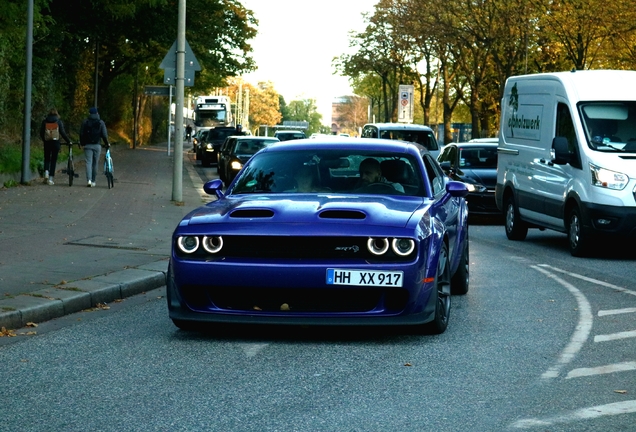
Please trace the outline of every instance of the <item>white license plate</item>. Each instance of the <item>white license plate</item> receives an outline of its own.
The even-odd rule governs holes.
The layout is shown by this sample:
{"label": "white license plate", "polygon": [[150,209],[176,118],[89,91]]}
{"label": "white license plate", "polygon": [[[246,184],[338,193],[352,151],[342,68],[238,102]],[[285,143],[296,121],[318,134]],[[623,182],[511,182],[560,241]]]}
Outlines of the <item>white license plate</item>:
{"label": "white license plate", "polygon": [[403,283],[403,271],[378,271],[364,270],[342,269],[327,269],[326,283],[336,285],[376,286],[381,286],[402,287]]}

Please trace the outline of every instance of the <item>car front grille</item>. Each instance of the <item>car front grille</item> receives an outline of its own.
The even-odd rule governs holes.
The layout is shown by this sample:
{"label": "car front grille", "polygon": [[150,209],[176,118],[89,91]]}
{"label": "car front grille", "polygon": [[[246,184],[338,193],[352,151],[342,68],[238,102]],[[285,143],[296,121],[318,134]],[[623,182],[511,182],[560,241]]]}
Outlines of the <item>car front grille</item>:
{"label": "car front grille", "polygon": [[406,307],[409,297],[408,290],[401,288],[354,288],[342,287],[330,289],[276,288],[227,287],[185,286],[181,291],[185,301],[191,309],[201,312],[207,312],[218,309],[231,312],[270,313],[360,313],[375,310],[398,313]]}

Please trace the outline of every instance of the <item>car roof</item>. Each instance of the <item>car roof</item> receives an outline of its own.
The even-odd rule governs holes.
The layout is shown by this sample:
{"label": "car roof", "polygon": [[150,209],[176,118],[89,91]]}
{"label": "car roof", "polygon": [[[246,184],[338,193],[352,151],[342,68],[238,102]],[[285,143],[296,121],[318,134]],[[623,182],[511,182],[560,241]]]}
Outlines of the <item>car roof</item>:
{"label": "car roof", "polygon": [[389,130],[419,130],[428,131],[432,132],[433,130],[429,127],[424,125],[403,123],[393,123],[387,122],[389,123],[369,123],[365,124],[365,127],[370,126],[374,126],[380,129]]}
{"label": "car roof", "polygon": [[350,148],[360,150],[372,150],[402,153],[413,151],[429,151],[423,146],[416,143],[402,141],[371,138],[357,138],[337,136],[328,136],[331,138],[318,137],[311,139],[310,138],[288,141],[283,141],[276,145],[267,147],[264,151],[268,152],[275,151],[304,150],[313,150],[336,149]]}
{"label": "car roof", "polygon": [[281,133],[300,133],[304,134],[304,132],[299,130],[280,130],[275,132],[276,134]]}
{"label": "car roof", "polygon": [[444,146],[445,147],[452,145],[461,147],[465,148],[476,147],[480,148],[487,147],[494,147],[494,148],[498,147],[498,142],[486,141],[480,142],[476,142],[471,141],[467,142],[463,142],[455,143],[456,142],[449,143]]}
{"label": "car roof", "polygon": [[497,143],[499,142],[499,138],[497,137],[491,137],[487,138],[477,138],[469,140],[470,143]]}

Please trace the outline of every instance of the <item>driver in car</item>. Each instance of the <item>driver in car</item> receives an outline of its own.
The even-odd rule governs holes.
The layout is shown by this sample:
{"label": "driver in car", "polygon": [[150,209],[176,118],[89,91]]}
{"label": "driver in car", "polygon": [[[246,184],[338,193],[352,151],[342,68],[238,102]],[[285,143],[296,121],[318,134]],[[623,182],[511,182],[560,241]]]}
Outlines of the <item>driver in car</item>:
{"label": "driver in car", "polygon": [[366,158],[361,162],[359,167],[360,177],[356,189],[364,187],[373,184],[384,184],[391,185],[397,191],[403,193],[405,192],[404,188],[401,184],[388,181],[382,174],[380,162],[374,158]]}

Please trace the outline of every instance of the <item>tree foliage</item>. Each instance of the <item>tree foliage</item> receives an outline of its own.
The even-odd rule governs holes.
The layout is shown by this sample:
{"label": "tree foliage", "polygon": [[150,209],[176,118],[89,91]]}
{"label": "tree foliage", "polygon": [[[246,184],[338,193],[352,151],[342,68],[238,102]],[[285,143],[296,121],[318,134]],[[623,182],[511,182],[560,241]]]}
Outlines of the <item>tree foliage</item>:
{"label": "tree foliage", "polygon": [[497,129],[500,109],[499,105],[505,81],[508,77],[519,74],[577,69],[636,69],[636,10],[631,1],[571,0],[379,0],[372,15],[366,15],[367,26],[364,31],[350,35],[350,43],[356,53],[343,55],[333,62],[336,72],[349,77],[357,95],[367,97],[378,120],[397,121],[394,108],[398,84],[415,84],[425,124],[429,122],[432,103],[443,104],[443,120],[446,132],[445,143],[450,140],[450,124],[453,113],[459,103],[466,105],[470,112],[475,137],[494,134]]}
{"label": "tree foliage", "polygon": [[[141,142],[147,141],[157,126],[151,122],[151,97],[144,94],[144,85],[163,85],[163,72],[158,66],[177,37],[178,0],[35,0],[32,89],[32,131],[36,129],[45,113],[55,105],[72,132],[76,133],[88,107],[96,103],[109,127],[127,140],[132,134],[136,113],[139,124]],[[188,0],[186,7],[186,38],[203,70],[195,76],[195,86],[188,90],[201,94],[209,93],[209,89],[225,85],[228,77],[238,76],[254,69],[250,41],[256,34],[257,21],[250,10],[244,8],[238,0]],[[0,124],[16,138],[22,121],[25,66],[26,2],[19,0],[7,0],[0,5],[0,118]],[[167,97],[162,102],[167,113]]]}

